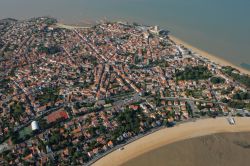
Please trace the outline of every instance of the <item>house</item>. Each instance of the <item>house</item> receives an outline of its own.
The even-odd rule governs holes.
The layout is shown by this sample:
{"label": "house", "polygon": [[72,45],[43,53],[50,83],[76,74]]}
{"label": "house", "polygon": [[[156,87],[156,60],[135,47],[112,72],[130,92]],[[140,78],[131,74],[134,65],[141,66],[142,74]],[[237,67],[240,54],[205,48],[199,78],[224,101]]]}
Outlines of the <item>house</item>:
{"label": "house", "polygon": [[139,109],[139,106],[137,105],[130,105],[129,108],[134,110],[135,111]]}
{"label": "house", "polygon": [[88,157],[90,157],[90,158],[94,155],[93,151],[91,151],[87,153]]}
{"label": "house", "polygon": [[95,150],[94,148],[92,152],[95,154],[98,154],[99,152],[99,148],[95,148]]}
{"label": "house", "polygon": [[113,148],[113,146],[114,146],[112,141],[109,141],[107,145],[109,146],[107,147]]}

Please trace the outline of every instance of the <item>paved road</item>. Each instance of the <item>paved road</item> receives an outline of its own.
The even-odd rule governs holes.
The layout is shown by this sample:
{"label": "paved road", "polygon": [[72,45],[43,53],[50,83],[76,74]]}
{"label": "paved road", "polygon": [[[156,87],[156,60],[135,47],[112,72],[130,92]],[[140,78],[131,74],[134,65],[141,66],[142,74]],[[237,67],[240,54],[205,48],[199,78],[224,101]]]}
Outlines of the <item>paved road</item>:
{"label": "paved road", "polygon": [[227,105],[224,103],[219,101],[211,100],[196,99],[187,98],[179,97],[166,97],[164,98],[160,98],[163,99],[168,100],[172,100],[187,101],[194,101],[192,102],[196,101],[198,102],[211,103],[218,104]]}

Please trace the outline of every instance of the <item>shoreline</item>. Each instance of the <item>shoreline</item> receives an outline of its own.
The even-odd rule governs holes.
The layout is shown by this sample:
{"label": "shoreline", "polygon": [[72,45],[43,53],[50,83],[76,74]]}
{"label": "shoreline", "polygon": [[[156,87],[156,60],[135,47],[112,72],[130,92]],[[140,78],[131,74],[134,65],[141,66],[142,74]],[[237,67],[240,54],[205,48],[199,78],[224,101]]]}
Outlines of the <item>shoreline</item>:
{"label": "shoreline", "polygon": [[[216,62],[215,63],[220,65],[221,66],[230,66],[240,71],[240,73],[241,73],[245,74],[250,75],[250,71],[242,67],[238,66],[234,64],[229,61],[215,55],[203,50],[196,47],[182,40],[175,36],[171,35],[169,35],[170,39],[176,43],[176,44],[185,46],[186,48],[190,49],[195,52],[200,56],[206,58],[212,62]],[[86,29],[90,28],[95,24],[90,24],[87,26],[76,25],[66,24],[62,22],[58,22],[56,25],[59,27],[72,30],[73,29],[79,28],[80,29]]]}
{"label": "shoreline", "polygon": [[221,66],[230,66],[238,70],[242,73],[250,75],[250,71],[242,67],[236,65],[224,59],[213,54],[209,53],[206,51],[200,49],[194,46],[193,46],[186,42],[172,35],[169,35],[170,39],[176,43],[176,44],[185,46],[186,48],[190,49],[195,52],[199,55],[210,60],[212,62],[214,62],[220,65]]}
{"label": "shoreline", "polygon": [[[169,35],[170,39],[176,43],[176,44],[185,46],[186,48],[190,49],[195,52],[199,55],[210,60],[212,62],[214,62],[220,65],[221,66],[230,66],[240,71],[240,73],[246,74],[250,75],[250,71],[242,67],[236,65],[230,62],[229,61],[215,55],[203,50],[196,47],[186,42],[179,38],[172,35]],[[65,24],[62,22],[58,22],[56,25],[59,27],[72,30],[73,29],[77,28],[82,29],[87,29],[92,27],[94,25],[89,24],[88,26],[84,26],[76,25]]]}
{"label": "shoreline", "polygon": [[113,165],[120,165],[124,164],[130,160],[142,155],[146,153],[164,146],[172,143],[192,138],[209,135],[217,133],[230,133],[245,132],[250,131],[250,119],[246,117],[242,118],[240,117],[236,117],[236,126],[229,125],[225,117],[214,119],[208,119],[198,120],[195,122],[189,122],[180,124],[172,128],[165,128],[143,137],[135,141],[124,146],[124,150],[120,151],[121,150],[116,150],[112,152],[100,159],[93,163],[94,166],[100,165],[104,166]]}

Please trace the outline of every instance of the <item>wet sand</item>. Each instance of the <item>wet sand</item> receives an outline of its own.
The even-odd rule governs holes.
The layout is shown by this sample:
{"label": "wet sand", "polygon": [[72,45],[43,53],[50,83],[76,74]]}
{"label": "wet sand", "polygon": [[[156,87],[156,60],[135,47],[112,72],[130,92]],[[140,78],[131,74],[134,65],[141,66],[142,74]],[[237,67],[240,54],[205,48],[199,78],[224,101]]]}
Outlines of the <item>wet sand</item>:
{"label": "wet sand", "polygon": [[240,166],[249,166],[250,160],[249,153],[250,155],[250,132],[245,133],[223,133],[206,136],[199,137],[186,140],[174,143],[160,148],[149,152],[129,161],[122,166],[151,166],[155,165],[160,166],[202,166]]}
{"label": "wet sand", "polygon": [[228,124],[227,120],[224,118],[218,118],[216,119],[209,119],[199,120],[195,122],[190,122],[178,125],[172,128],[166,128],[158,131],[152,134],[148,135],[129,144],[125,146],[123,151],[117,150],[111,153],[94,163],[93,165],[98,166],[122,165],[137,157],[154,150],[172,143],[192,138],[218,133],[235,132],[243,132],[250,131],[250,118],[235,118],[237,124],[233,126]]}
{"label": "wet sand", "polygon": [[210,60],[211,61],[216,63],[222,66],[230,66],[235,68],[239,70],[240,72],[250,75],[250,71],[239,66],[237,66],[234,64],[219,57],[202,50],[191,45],[174,36],[170,35],[170,39],[172,39],[176,44],[183,45],[187,48],[188,48],[197,53],[201,56],[202,56]]}

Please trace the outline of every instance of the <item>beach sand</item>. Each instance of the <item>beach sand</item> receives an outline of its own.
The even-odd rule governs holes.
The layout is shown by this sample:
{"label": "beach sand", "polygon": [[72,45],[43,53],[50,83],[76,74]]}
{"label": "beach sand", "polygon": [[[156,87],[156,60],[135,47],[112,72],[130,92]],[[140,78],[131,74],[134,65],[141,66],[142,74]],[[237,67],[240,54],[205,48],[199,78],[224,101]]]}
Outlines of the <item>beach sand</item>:
{"label": "beach sand", "polygon": [[202,50],[191,45],[174,36],[170,35],[169,34],[170,39],[172,39],[176,44],[183,45],[187,48],[188,48],[197,53],[201,56],[202,56],[210,60],[211,61],[216,63],[220,65],[221,66],[229,66],[233,67],[237,69],[241,72],[245,74],[246,74],[250,75],[250,71],[248,70],[231,63],[231,62],[228,61],[219,57]]}
{"label": "beach sand", "polygon": [[153,165],[162,166],[224,166],[249,166],[250,160],[249,153],[250,155],[250,132],[242,133],[224,133],[216,134],[194,138],[170,144],[155,150],[149,152],[127,162],[122,166],[155,166]]}
{"label": "beach sand", "polygon": [[108,166],[112,165],[116,166],[118,165],[122,165],[133,159],[146,153],[159,148],[175,142],[205,135],[209,135],[217,133],[236,132],[243,132],[250,131],[250,118],[243,117],[241,118],[235,118],[237,124],[233,126],[228,124],[226,118],[222,117],[223,118],[198,120],[195,122],[190,122],[181,124],[172,128],[166,128],[158,131],[152,134],[148,135],[129,144],[124,146],[124,150],[117,150],[113,152],[102,158],[93,164],[95,166]]}

